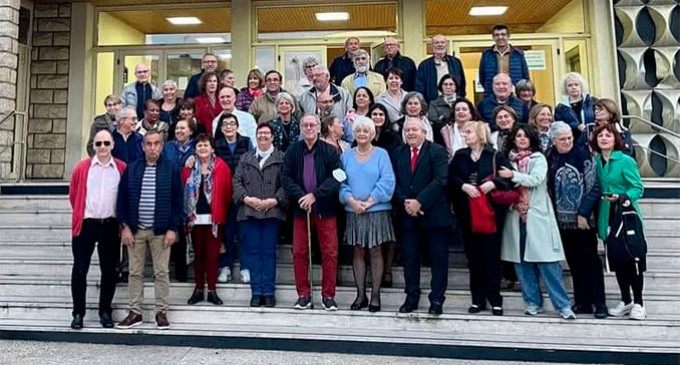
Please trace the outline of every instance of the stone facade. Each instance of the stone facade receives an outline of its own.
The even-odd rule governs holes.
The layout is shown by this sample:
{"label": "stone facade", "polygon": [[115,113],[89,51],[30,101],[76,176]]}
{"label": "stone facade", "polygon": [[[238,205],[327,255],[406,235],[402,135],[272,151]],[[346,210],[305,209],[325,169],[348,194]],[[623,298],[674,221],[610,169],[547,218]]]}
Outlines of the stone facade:
{"label": "stone facade", "polygon": [[[0,122],[12,111],[16,108],[18,49],[19,14],[20,0],[0,0]],[[13,148],[15,125],[14,118],[10,118],[0,124],[0,179],[9,177],[12,170],[13,158]]]}
{"label": "stone facade", "polygon": [[68,2],[60,4],[35,4],[34,15],[31,62],[30,91],[26,165],[26,177],[30,179],[62,179],[64,174],[64,160],[66,145],[66,128],[69,58],[70,48],[71,6]]}

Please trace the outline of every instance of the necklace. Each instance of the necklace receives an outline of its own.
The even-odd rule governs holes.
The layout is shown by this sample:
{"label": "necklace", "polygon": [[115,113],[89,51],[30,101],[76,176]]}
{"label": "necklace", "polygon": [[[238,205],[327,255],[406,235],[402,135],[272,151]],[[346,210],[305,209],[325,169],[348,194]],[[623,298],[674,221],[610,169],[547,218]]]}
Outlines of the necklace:
{"label": "necklace", "polygon": [[365,156],[369,154],[373,149],[374,148],[373,145],[370,145],[367,151],[363,152],[361,151],[359,147],[357,147],[357,155],[361,156]]}

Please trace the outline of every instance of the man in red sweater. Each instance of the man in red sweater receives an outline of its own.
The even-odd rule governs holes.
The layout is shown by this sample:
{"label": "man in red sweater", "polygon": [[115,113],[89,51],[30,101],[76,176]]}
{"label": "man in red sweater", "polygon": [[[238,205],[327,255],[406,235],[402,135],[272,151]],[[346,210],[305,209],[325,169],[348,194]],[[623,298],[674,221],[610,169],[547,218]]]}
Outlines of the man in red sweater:
{"label": "man in red sweater", "polygon": [[73,320],[70,326],[74,329],[82,329],[86,303],[87,277],[93,252],[96,244],[98,252],[101,275],[99,310],[100,323],[105,329],[114,327],[111,315],[112,310],[111,305],[115,291],[117,278],[116,269],[119,259],[121,245],[118,222],[116,216],[116,201],[119,182],[126,166],[124,162],[112,157],[113,139],[110,130],[101,130],[95,136],[92,143],[95,151],[95,155],[78,163],[74,168],[70,179],[69,198],[72,211],[72,250],[74,258],[71,279],[71,284],[73,303]]}

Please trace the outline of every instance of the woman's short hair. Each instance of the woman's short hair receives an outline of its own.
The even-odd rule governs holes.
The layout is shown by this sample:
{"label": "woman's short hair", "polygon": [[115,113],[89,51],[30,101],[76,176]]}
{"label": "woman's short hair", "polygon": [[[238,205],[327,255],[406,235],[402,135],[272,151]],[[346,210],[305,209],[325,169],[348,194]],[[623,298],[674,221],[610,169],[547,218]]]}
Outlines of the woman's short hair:
{"label": "woman's short hair", "polygon": [[213,149],[215,149],[215,142],[212,136],[211,136],[206,133],[201,133],[195,138],[195,142],[196,146],[198,143],[204,142],[208,142]]}
{"label": "woman's short hair", "polygon": [[263,124],[259,124],[256,129],[256,133],[261,129],[269,129],[270,132],[273,136],[274,134],[274,128],[268,123],[261,123]]}
{"label": "woman's short hair", "polygon": [[294,114],[296,111],[296,105],[295,100],[292,96],[292,95],[286,92],[279,92],[279,94],[278,94],[275,102],[275,106],[278,107],[278,105],[281,100],[285,100],[289,102],[291,106],[291,114]]}
{"label": "woman's short hair", "polygon": [[520,79],[515,86],[516,94],[518,95],[522,93],[520,92],[527,90],[531,91],[532,95],[536,95],[536,90],[535,86],[530,80],[526,79]]}
{"label": "woman's short hair", "polygon": [[221,88],[220,78],[219,77],[217,73],[212,71],[207,71],[209,72],[204,72],[201,76],[198,83],[201,94],[205,93],[206,91],[206,87],[207,83],[211,77],[215,77],[217,81],[217,85],[216,94],[218,94]]}
{"label": "woman's short hair", "polygon": [[260,70],[256,68],[255,69],[251,69],[248,73],[247,78],[247,80],[250,80],[252,76],[253,77],[257,78],[259,81],[258,88],[263,88],[264,86],[264,76],[261,70]]}
{"label": "woman's short hair", "polygon": [[237,129],[239,126],[239,122],[237,116],[233,114],[229,113],[222,113],[219,118],[218,121],[218,126],[221,128],[224,121],[228,119],[232,119],[235,121]]}
{"label": "woman's short hair", "polygon": [[353,135],[356,135],[356,130],[359,128],[366,128],[369,130],[369,134],[371,138],[375,137],[376,133],[375,126],[373,122],[369,117],[361,116],[356,116],[352,126],[352,131]]}
{"label": "woman's short hair", "polygon": [[340,120],[338,117],[334,116],[327,116],[321,120],[321,135],[325,137],[329,132],[330,131],[333,124],[334,124],[335,120]]}
{"label": "woman's short hair", "polygon": [[403,72],[400,68],[394,67],[390,67],[392,68],[387,69],[384,74],[384,79],[386,82],[390,74],[397,76],[403,81]]}
{"label": "woman's short hair", "polygon": [[234,73],[234,71],[230,69],[222,69],[219,73],[219,80],[221,80],[225,78],[227,76]]}
{"label": "woman's short hair", "polygon": [[477,135],[482,146],[486,145],[491,139],[490,135],[491,133],[488,123],[481,121],[472,120],[465,123],[463,127],[465,129],[469,128],[475,131]]}
{"label": "woman's short hair", "polygon": [[462,103],[467,104],[471,114],[471,121],[480,120],[482,119],[479,115],[476,108],[473,103],[469,100],[465,98],[457,98],[452,105],[451,110],[450,122],[455,122],[455,109],[457,104]]}
{"label": "woman's short hair", "polygon": [[177,84],[174,80],[170,79],[168,79],[163,82],[161,86],[161,89],[165,87],[166,86],[171,86],[177,89]]}
{"label": "woman's short hair", "polygon": [[611,99],[603,98],[599,99],[595,102],[593,107],[599,107],[603,108],[608,111],[612,115],[611,119],[608,123],[620,123],[622,119],[621,113],[616,102]]}
{"label": "woman's short hair", "polygon": [[553,109],[550,105],[541,103],[538,103],[531,108],[529,114],[528,124],[532,126],[537,128],[537,126],[536,119],[541,112],[544,108],[548,108],[552,114]]}
{"label": "woman's short hair", "polygon": [[498,106],[494,108],[493,113],[493,120],[495,124],[496,120],[496,119],[498,115],[501,111],[505,111],[509,113],[513,119],[516,124],[518,120],[517,112],[514,109],[509,106],[505,104]]}
{"label": "woman's short hair", "polygon": [[104,100],[104,104],[106,107],[106,104],[110,101],[117,104],[122,104],[122,100],[119,95],[114,94],[110,94],[106,96]]}
{"label": "woman's short hair", "polygon": [[573,72],[568,72],[562,77],[561,84],[562,88],[562,92],[565,97],[569,95],[567,88],[567,84],[569,80],[575,80],[579,82],[581,86],[581,90],[584,95],[589,93],[588,85],[584,78],[579,73]]}
{"label": "woman's short hair", "polygon": [[183,120],[178,120],[176,124],[175,125],[175,129],[180,122],[186,123],[186,124],[190,131],[192,135],[195,133],[197,127],[196,122],[192,119],[181,119]]}
{"label": "woman's short hair", "polygon": [[518,149],[515,144],[515,139],[517,135],[520,131],[523,131],[529,140],[529,148],[531,152],[541,152],[540,141],[537,133],[534,127],[530,126],[526,124],[521,123],[514,125],[509,135],[505,141],[504,149],[504,153],[506,157],[509,155],[510,151]]}
{"label": "woman's short hair", "polygon": [[566,123],[562,121],[554,121],[551,125],[548,133],[550,140],[554,141],[557,138],[564,133],[569,132],[573,137],[573,133],[571,127]]}
{"label": "woman's short hair", "polygon": [[460,91],[459,90],[459,83],[457,80],[457,78],[449,74],[444,74],[438,83],[437,90],[442,93],[443,93],[443,84],[446,80],[450,79],[454,82],[456,92]]}
{"label": "woman's short hair", "polygon": [[613,124],[609,123],[608,124],[604,124],[597,127],[595,129],[592,133],[590,143],[592,150],[600,154],[602,151],[598,144],[597,139],[599,135],[605,131],[612,133],[614,137],[614,151],[620,151],[624,149],[625,145],[621,136],[616,127]]}
{"label": "woman's short hair", "polygon": [[357,105],[356,100],[358,91],[361,90],[365,90],[369,97],[369,107],[375,103],[375,99],[373,94],[371,90],[367,87],[366,86],[363,86],[356,88],[353,98],[353,107],[356,111]]}
{"label": "woman's short hair", "polygon": [[423,116],[428,112],[428,104],[424,97],[421,93],[415,91],[411,91],[406,94],[403,99],[401,103],[401,112],[403,115],[407,115],[406,110],[406,105],[410,99],[415,98],[420,102],[421,108],[420,115]]}
{"label": "woman's short hair", "polygon": [[180,110],[183,109],[189,109],[195,112],[195,102],[193,98],[183,98],[180,103]]}
{"label": "woman's short hair", "polygon": [[316,57],[312,56],[307,56],[309,57],[304,58],[302,62],[303,69],[310,65],[318,65],[319,63]]}

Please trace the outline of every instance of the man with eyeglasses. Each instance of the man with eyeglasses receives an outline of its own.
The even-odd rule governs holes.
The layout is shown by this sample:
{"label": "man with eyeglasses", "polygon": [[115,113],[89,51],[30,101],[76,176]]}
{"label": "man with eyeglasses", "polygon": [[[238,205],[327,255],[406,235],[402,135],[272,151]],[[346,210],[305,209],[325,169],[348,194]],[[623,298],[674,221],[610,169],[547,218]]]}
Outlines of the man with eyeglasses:
{"label": "man with eyeglasses", "polygon": [[370,56],[367,51],[360,49],[354,53],[353,60],[355,68],[355,72],[345,77],[341,84],[342,87],[349,91],[350,95],[353,96],[356,89],[360,87],[368,87],[374,95],[380,95],[386,88],[384,77],[380,74],[376,72],[370,71]]}
{"label": "man with eyeglasses", "polygon": [[529,80],[530,76],[528,66],[523,51],[514,47],[509,43],[510,33],[507,25],[501,24],[493,26],[492,34],[495,45],[483,51],[480,61],[479,70],[479,78],[480,82],[484,88],[484,97],[492,96],[493,92],[493,80],[496,75],[500,73],[504,73],[509,75],[513,85],[518,83],[521,80]]}
{"label": "man with eyeglasses", "polygon": [[137,117],[135,109],[131,107],[125,107],[116,113],[117,127],[112,133],[115,144],[112,151],[112,155],[126,163],[130,163],[142,157],[143,156],[142,143],[143,136],[135,131],[137,123]]}
{"label": "man with eyeglasses", "polygon": [[421,93],[426,99],[428,103],[438,98],[439,94],[438,85],[443,76],[448,74],[455,78],[459,87],[457,93],[459,97],[464,98],[466,95],[466,83],[463,66],[460,60],[453,55],[448,55],[448,41],[445,36],[438,34],[433,37],[431,41],[433,56],[422,61],[419,65],[417,71],[415,85],[415,90]]}
{"label": "man with eyeglasses", "polygon": [[296,97],[299,98],[306,92],[313,87],[313,73],[312,71],[315,66],[319,64],[319,62],[316,58],[312,56],[308,56],[303,60],[302,64],[303,74],[298,83],[294,91]]}
{"label": "man with eyeglasses", "polygon": [[402,87],[406,92],[414,91],[415,86],[416,66],[413,60],[407,56],[403,56],[400,52],[398,40],[392,37],[386,37],[383,46],[385,57],[377,62],[374,68],[374,71],[381,74],[387,79],[387,72],[390,68],[395,67],[403,71],[402,79],[403,83]]}
{"label": "man with eyeglasses", "polygon": [[100,324],[105,328],[112,328],[114,324],[111,316],[112,312],[111,304],[115,291],[117,278],[116,269],[119,260],[120,244],[119,230],[116,215],[116,202],[119,182],[126,167],[124,162],[113,157],[111,153],[114,146],[113,137],[108,128],[97,132],[93,138],[94,156],[81,161],[74,167],[71,177],[69,191],[69,199],[72,210],[72,249],[74,260],[71,277],[71,288],[73,303],[72,322],[70,326],[74,329],[82,329],[86,305],[87,275],[90,267],[91,259],[96,243],[101,274],[99,305]]}
{"label": "man with eyeglasses", "polygon": [[184,98],[195,98],[201,94],[199,84],[200,77],[206,72],[217,72],[218,60],[217,56],[213,53],[205,53],[202,58],[202,67],[200,72],[191,76],[186,89],[184,93]]}
{"label": "man with eyeglasses", "polygon": [[313,114],[320,115],[318,105],[318,100],[321,95],[330,95],[332,103],[332,115],[342,119],[353,106],[352,98],[350,94],[345,88],[335,85],[330,82],[330,74],[328,69],[322,65],[316,65],[313,69],[314,86],[300,97],[300,108],[304,114]]}
{"label": "man with eyeglasses", "polygon": [[[276,70],[270,70],[265,75],[265,93],[254,100],[249,109],[249,113],[256,119],[258,125],[265,123],[273,119],[277,116],[276,99],[280,92],[286,92],[281,86],[282,84],[282,74]],[[297,101],[296,99],[292,109],[294,113],[299,109]]]}
{"label": "man with eyeglasses", "polygon": [[151,99],[159,100],[162,96],[160,90],[154,85],[150,83],[151,79],[151,69],[147,64],[140,63],[135,68],[134,74],[136,78],[135,82],[129,84],[123,89],[121,98],[124,105],[134,107],[136,111],[138,120],[144,118],[144,107],[146,100]]}
{"label": "man with eyeglasses", "polygon": [[106,113],[99,115],[95,117],[90,129],[90,136],[86,147],[89,157],[93,157],[95,154],[95,150],[92,144],[96,133],[105,129],[111,132],[116,128],[116,121],[115,116],[122,106],[122,101],[120,97],[114,94],[109,94],[104,100],[104,104],[106,108]]}

